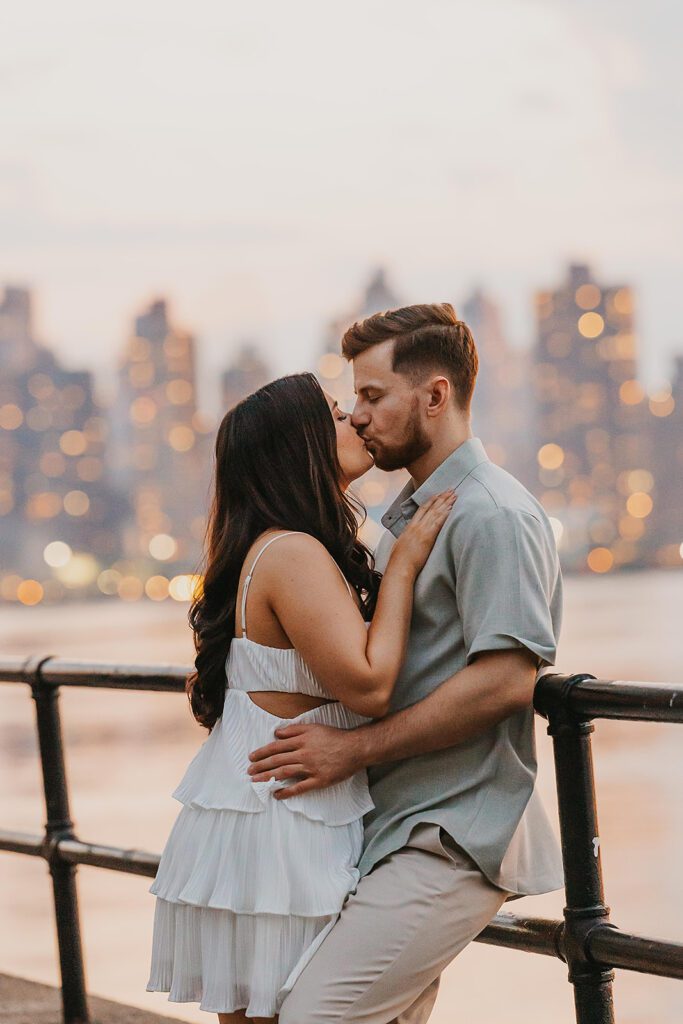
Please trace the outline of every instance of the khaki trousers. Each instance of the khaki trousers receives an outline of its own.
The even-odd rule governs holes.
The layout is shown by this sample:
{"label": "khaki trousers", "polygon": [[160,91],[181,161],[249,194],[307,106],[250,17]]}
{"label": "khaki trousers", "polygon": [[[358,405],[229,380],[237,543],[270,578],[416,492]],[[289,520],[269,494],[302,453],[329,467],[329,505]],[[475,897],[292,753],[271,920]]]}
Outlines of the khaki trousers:
{"label": "khaki trousers", "polygon": [[493,918],[505,900],[507,892],[492,885],[466,853],[437,824],[423,823],[414,828],[405,847],[381,860],[359,883],[356,892],[347,898],[338,920],[304,969],[282,1004],[278,1024],[426,1024],[436,999],[441,971]]}

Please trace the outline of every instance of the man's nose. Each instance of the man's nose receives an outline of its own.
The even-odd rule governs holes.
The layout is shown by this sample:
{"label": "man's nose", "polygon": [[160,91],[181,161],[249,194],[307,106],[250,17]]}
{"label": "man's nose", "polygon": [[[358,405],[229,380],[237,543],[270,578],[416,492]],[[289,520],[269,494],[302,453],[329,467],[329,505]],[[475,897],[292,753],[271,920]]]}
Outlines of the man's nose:
{"label": "man's nose", "polygon": [[357,430],[361,427],[368,425],[370,421],[370,417],[367,412],[362,407],[362,406],[357,399],[351,414],[351,420],[353,427]]}

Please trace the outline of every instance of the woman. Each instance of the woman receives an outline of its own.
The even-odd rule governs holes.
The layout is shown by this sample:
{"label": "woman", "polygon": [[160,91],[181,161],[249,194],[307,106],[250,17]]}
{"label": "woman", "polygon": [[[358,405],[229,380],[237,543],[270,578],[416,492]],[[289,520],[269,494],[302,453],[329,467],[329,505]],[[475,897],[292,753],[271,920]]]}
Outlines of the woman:
{"label": "woman", "polygon": [[345,489],[372,466],[372,460],[346,414],[323,392],[312,373],[274,380],[226,413],[217,433],[214,494],[207,532],[208,546],[202,593],[189,609],[197,654],[187,688],[192,714],[210,732],[172,795],[183,804],[168,839],[150,892],[156,895],[151,974],[146,990],[169,992],[169,1001],[199,1001],[201,1009],[218,1013],[220,1024],[274,1019],[283,997],[277,993],[296,976],[296,965],[336,917],[348,893],[356,887],[363,836],[362,816],[373,807],[364,770],[341,784],[281,801],[272,792],[294,780],[278,779],[254,783],[247,774],[249,751],[269,741],[277,725],[300,720],[350,728],[386,713],[403,657],[412,608],[413,585],[456,498],[451,490],[423,505],[395,545],[381,584],[371,555],[358,537],[357,517]]}

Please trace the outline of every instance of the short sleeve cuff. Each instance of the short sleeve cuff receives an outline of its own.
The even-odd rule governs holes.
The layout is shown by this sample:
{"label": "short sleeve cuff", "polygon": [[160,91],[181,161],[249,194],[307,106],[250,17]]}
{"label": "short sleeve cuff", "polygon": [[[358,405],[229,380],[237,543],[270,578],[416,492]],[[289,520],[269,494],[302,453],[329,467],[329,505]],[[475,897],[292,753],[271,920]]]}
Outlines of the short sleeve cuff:
{"label": "short sleeve cuff", "polygon": [[512,650],[524,648],[530,651],[542,665],[554,665],[556,654],[556,646],[544,644],[515,635],[501,633],[479,634],[469,647],[466,664],[470,664],[475,655],[488,651]]}

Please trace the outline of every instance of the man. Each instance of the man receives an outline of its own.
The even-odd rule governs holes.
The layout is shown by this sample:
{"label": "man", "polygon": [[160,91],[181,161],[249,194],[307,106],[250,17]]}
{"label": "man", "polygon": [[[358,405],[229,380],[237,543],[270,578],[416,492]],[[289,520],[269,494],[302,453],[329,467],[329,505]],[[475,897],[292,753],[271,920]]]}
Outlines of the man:
{"label": "man", "polygon": [[276,730],[279,740],[251,754],[254,779],[287,778],[304,766],[305,779],[279,791],[278,798],[330,785],[367,766],[375,809],[366,816],[360,883],[282,1004],[279,1024],[323,1024],[334,1021],[361,1024],[423,1024],[434,1006],[441,970],[482,930],[506,900],[563,887],[560,852],[534,787],[536,767],[532,697],[538,668],[554,663],[561,618],[561,574],[552,530],[542,507],[513,476],[491,463],[470,425],[470,405],[479,362],[471,333],[448,303],[408,307],[373,316],[347,330],[341,348],[352,362],[357,400],[351,419],[381,469],[407,468],[412,478],[381,520],[388,531],[378,547],[377,565],[382,570],[393,542],[419,506],[430,496],[452,486],[459,497],[417,582],[406,658],[393,695],[389,716],[347,733],[320,726],[293,725]]}

